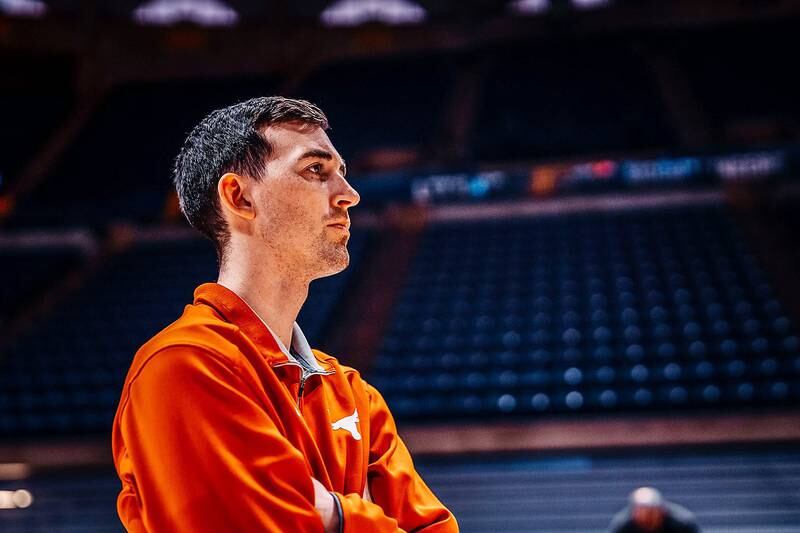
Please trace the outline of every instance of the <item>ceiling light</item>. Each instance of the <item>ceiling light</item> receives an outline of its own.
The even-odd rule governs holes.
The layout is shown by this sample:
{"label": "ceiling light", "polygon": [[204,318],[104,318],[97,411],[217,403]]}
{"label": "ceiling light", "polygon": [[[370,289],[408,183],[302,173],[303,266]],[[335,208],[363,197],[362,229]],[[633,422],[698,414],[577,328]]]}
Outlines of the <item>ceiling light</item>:
{"label": "ceiling light", "polygon": [[181,22],[188,22],[203,26],[232,26],[239,20],[239,14],[229,6],[218,0],[150,0],[137,7],[133,13],[133,19],[142,24],[171,26]]}
{"label": "ceiling light", "polygon": [[410,24],[420,23],[426,19],[426,10],[419,5],[409,0],[338,0],[329,6],[322,12],[321,19],[324,24],[331,26],[355,26],[369,22],[379,22],[391,25]]}
{"label": "ceiling light", "polygon": [[508,5],[509,10],[518,14],[525,15],[534,15],[543,13],[549,10],[551,6],[550,4],[550,0],[515,0]]}
{"label": "ceiling light", "polygon": [[37,0],[0,0],[0,12],[13,16],[26,17],[41,17],[46,13],[47,7],[44,2]]}

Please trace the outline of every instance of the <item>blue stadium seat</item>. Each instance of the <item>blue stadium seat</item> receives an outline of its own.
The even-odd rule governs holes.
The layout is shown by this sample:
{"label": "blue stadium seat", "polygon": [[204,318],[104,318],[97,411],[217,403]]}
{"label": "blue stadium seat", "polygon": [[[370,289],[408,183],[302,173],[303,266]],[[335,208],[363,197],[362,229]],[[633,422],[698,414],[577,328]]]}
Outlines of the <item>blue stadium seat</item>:
{"label": "blue stadium seat", "polygon": [[[371,373],[399,417],[414,419],[483,416],[488,417],[556,413],[720,408],[724,406],[784,405],[798,401],[800,354],[797,331],[726,210],[714,206],[439,224],[427,229]],[[440,405],[442,396],[450,399],[434,412],[425,406]]]}
{"label": "blue stadium seat", "polygon": [[0,247],[0,278],[13,281],[0,284],[0,330],[2,330],[4,323],[13,317],[27,305],[34,303],[50,288],[72,270],[81,265],[85,258],[84,252],[80,247],[65,245],[43,247]]}

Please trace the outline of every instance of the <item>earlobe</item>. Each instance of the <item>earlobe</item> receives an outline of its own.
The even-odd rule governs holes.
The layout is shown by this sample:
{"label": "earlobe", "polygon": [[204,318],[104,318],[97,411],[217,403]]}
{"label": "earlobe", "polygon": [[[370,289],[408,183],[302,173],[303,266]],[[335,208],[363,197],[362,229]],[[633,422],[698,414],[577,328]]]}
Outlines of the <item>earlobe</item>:
{"label": "earlobe", "polygon": [[251,200],[243,177],[234,173],[226,173],[219,179],[217,188],[221,206],[224,209],[239,217],[250,220],[255,217],[255,211],[253,203]]}

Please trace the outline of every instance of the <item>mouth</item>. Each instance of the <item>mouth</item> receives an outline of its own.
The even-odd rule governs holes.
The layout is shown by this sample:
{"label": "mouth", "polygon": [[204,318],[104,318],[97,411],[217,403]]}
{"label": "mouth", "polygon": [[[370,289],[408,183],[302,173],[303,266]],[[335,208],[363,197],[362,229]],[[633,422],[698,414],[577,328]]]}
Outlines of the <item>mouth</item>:
{"label": "mouth", "polygon": [[331,227],[350,232],[349,231],[350,223],[348,222],[339,222],[337,223],[329,224],[328,227]]}

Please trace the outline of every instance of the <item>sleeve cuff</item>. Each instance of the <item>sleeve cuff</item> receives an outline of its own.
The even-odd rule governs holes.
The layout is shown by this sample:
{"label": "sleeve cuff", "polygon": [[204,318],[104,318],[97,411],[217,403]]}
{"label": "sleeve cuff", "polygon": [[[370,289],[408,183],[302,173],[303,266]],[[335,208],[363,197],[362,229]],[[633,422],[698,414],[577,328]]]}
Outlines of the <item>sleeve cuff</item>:
{"label": "sleeve cuff", "polygon": [[342,506],[341,502],[337,496],[334,492],[330,492],[330,493],[334,500],[337,513],[338,517],[338,533],[344,533],[344,515]]}

